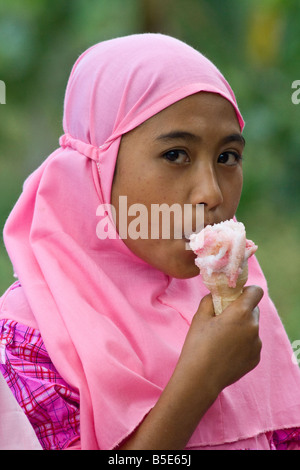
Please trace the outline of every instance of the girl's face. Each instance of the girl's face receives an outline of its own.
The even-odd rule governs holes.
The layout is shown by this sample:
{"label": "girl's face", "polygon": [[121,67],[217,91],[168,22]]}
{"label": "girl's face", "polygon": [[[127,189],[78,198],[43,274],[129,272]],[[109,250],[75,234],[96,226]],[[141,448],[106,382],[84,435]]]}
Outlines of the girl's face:
{"label": "girl's face", "polygon": [[[244,142],[234,108],[227,100],[217,94],[202,92],[186,98],[165,109],[122,137],[111,195],[111,204],[116,208],[116,227],[119,232],[119,222],[122,209],[118,196],[126,196],[128,209],[132,204],[142,204],[147,210],[148,238],[133,239],[129,234],[123,241],[133,253],[156,268],[171,276],[178,278],[188,278],[198,275],[199,271],[194,262],[195,256],[192,251],[186,249],[186,240],[183,234],[181,240],[174,236],[175,231],[174,218],[170,217],[170,237],[166,240],[159,231],[160,238],[151,239],[151,208],[153,204],[166,204],[170,207],[174,204],[179,204],[184,215],[184,204],[192,205],[195,225],[196,205],[203,204],[204,210],[204,225],[218,223],[233,217],[238,206],[242,188],[242,154],[244,147]],[[132,221],[137,221],[138,213],[127,217],[128,227]]]}

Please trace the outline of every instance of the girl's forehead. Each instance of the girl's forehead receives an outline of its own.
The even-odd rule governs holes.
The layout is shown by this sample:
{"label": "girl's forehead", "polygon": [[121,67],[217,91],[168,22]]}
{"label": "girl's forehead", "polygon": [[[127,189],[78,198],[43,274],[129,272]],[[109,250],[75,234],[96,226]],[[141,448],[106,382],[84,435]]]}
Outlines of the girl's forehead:
{"label": "girl's forehead", "polygon": [[174,137],[180,137],[185,132],[186,134],[198,131],[205,130],[206,127],[213,126],[218,130],[226,132],[227,128],[235,132],[240,132],[240,128],[236,112],[231,103],[220,95],[213,93],[201,92],[189,96],[176,102],[153,116],[131,131],[127,135],[146,137],[150,138],[155,138],[162,141],[168,138],[170,133]]}

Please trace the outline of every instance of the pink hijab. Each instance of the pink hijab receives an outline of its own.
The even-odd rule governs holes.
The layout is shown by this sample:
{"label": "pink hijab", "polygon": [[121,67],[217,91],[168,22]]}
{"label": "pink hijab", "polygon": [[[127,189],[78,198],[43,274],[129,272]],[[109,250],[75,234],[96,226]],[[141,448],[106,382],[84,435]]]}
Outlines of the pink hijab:
{"label": "pink hijab", "polygon": [[[174,102],[201,90],[218,93],[231,102],[235,109],[242,129],[243,121],[237,107],[233,92],[217,68],[197,51],[178,40],[159,34],[142,34],[112,40],[97,44],[82,54],[74,65],[66,91],[63,124],[65,133],[60,140],[60,146],[26,181],[23,192],[7,222],[4,233],[6,247],[23,289],[12,290],[3,301],[1,317],[12,318],[39,329],[54,364],[64,379],[80,392],[81,426],[81,444],[83,449],[112,449],[135,429],[155,404],[174,370],[191,321],[201,299],[207,292],[202,284],[200,276],[187,280],[172,279],[135,256],[119,238],[100,240],[95,233],[100,219],[96,210],[101,203],[109,203],[113,177],[121,136]],[[291,361],[292,349],[273,305],[267,294],[267,284],[255,257],[250,262],[248,283],[261,285],[266,293],[260,305],[261,317],[262,359],[257,368],[223,391],[204,417],[189,441],[189,448],[228,443],[254,436],[266,431],[300,425],[300,376],[298,368]],[[112,222],[109,230],[116,233]]]}

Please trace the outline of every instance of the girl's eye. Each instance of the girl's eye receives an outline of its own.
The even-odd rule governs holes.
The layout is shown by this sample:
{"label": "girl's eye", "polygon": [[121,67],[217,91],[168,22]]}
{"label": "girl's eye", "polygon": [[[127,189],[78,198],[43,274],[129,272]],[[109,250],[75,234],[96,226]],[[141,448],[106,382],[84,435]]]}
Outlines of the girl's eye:
{"label": "girl's eye", "polygon": [[187,154],[184,150],[178,150],[174,149],[167,152],[162,157],[172,163],[179,164],[189,163],[189,158]]}
{"label": "girl's eye", "polygon": [[226,151],[219,155],[218,159],[218,163],[224,164],[228,166],[234,166],[238,164],[238,162],[242,160],[242,156],[236,152],[230,151]]}

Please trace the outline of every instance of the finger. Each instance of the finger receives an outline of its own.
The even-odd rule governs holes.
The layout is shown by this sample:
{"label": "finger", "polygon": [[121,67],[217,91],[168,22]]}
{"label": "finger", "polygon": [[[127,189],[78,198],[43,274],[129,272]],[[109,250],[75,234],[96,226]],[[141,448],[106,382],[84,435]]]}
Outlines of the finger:
{"label": "finger", "polygon": [[262,298],[264,294],[264,292],[262,288],[258,286],[252,285],[253,286],[249,286],[245,287],[242,294],[238,300],[240,300],[242,304],[247,304],[247,307],[251,309],[252,312],[258,304]]}
{"label": "finger", "polygon": [[209,294],[202,298],[197,313],[199,315],[201,315],[201,317],[213,317],[214,315],[214,310],[212,298],[211,294]]}

